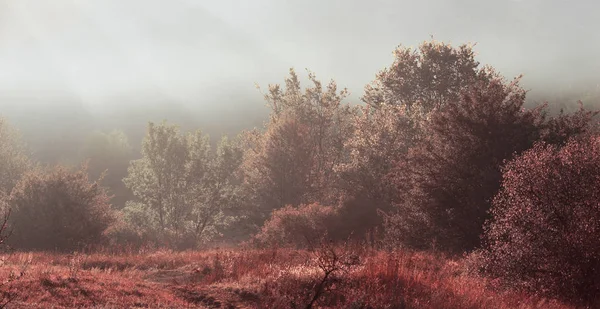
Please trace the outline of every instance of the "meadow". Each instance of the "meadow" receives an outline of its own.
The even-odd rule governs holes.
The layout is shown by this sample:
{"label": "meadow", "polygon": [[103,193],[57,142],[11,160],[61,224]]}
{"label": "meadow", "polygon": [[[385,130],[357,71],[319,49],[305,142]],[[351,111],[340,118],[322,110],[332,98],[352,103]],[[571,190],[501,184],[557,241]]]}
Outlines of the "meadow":
{"label": "meadow", "polygon": [[203,252],[195,251],[177,252],[153,249],[139,250],[101,250],[95,253],[60,254],[56,253],[13,253],[2,256],[2,276],[9,279],[3,283],[3,300],[7,308],[417,308],[533,308],[566,309],[575,307],[558,302],[498,287],[496,283],[472,273],[467,259],[446,257],[442,254],[418,252],[396,252],[359,246],[324,246],[313,250],[274,249],[214,249]]}

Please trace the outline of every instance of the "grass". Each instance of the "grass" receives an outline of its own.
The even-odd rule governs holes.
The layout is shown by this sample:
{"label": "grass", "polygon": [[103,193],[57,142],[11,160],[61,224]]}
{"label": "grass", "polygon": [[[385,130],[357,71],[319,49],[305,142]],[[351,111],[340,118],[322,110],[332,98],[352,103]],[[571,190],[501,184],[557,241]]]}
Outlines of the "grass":
{"label": "grass", "polygon": [[[17,278],[1,286],[4,298],[12,300],[7,308],[257,308],[515,308],[534,308],[565,309],[574,307],[554,301],[499,288],[492,282],[468,272],[465,262],[429,253],[415,252],[386,252],[361,248],[331,248],[327,250],[308,251],[281,249],[255,250],[236,249],[199,252],[175,252],[164,250],[133,252],[100,252],[87,254],[17,253],[2,256],[3,263],[0,272],[2,279]],[[325,277],[326,270],[332,271]]]}

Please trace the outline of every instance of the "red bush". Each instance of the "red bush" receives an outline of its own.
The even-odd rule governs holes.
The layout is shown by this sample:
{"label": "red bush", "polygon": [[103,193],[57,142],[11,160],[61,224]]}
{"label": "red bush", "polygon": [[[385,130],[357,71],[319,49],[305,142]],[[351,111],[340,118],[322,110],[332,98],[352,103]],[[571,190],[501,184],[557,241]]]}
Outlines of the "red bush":
{"label": "red bush", "polygon": [[487,224],[485,237],[488,249],[485,255],[485,270],[507,282],[550,295],[578,301],[593,301],[600,293],[600,190],[600,137],[587,137],[579,141],[571,140],[562,148],[541,143],[507,164],[503,170],[502,188],[494,200],[491,212],[493,219]]}
{"label": "red bush", "polygon": [[25,175],[14,188],[8,200],[8,204],[12,209],[10,223],[14,233],[9,240],[10,245],[20,249],[35,250],[72,250],[84,246],[96,244],[104,241],[104,232],[114,220],[114,216],[110,208],[109,197],[103,188],[96,183],[88,180],[86,168],[73,172],[61,167],[57,167],[47,171],[33,171]]}
{"label": "red bush", "polygon": [[337,209],[330,206],[324,206],[317,203],[305,204],[298,207],[293,207],[289,205],[281,209],[273,211],[271,217],[263,226],[260,232],[255,236],[255,240],[258,244],[269,245],[290,246],[303,247],[307,245],[311,245],[311,242],[317,241],[328,232],[328,227],[331,227],[337,215]]}

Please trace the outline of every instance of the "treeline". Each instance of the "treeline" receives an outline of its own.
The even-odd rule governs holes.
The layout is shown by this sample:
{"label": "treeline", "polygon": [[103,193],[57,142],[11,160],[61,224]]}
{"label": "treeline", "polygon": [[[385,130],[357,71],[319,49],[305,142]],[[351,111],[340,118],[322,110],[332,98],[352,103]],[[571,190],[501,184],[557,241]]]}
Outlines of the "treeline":
{"label": "treeline", "polygon": [[595,120],[596,112],[580,107],[569,113],[553,113],[546,104],[526,107],[526,93],[517,79],[507,80],[491,67],[479,65],[470,45],[453,46],[429,40],[415,49],[398,47],[394,62],[365,87],[362,106],[348,103],[346,89],[339,89],[334,81],[324,85],[310,72],[310,85],[303,87],[293,69],[282,85],[271,85],[264,95],[271,114],[263,127],[222,138],[215,148],[203,131],[184,132],[170,123],[150,123],[141,146],[141,158],[134,155],[124,133],[96,133],[88,139],[81,156],[89,159],[87,166],[75,171],[60,167],[43,167],[27,158],[24,146],[5,122],[0,128],[3,205],[12,212],[9,221],[14,234],[8,242],[16,248],[73,250],[88,245],[141,245],[151,243],[180,249],[197,248],[210,242],[247,242],[256,246],[305,246],[324,235],[332,240],[363,239],[366,234],[381,234],[380,243],[389,248],[439,250],[452,254],[467,254],[477,270],[511,284],[574,301],[591,302],[600,290],[600,241],[600,213],[597,190],[600,179],[600,141]]}

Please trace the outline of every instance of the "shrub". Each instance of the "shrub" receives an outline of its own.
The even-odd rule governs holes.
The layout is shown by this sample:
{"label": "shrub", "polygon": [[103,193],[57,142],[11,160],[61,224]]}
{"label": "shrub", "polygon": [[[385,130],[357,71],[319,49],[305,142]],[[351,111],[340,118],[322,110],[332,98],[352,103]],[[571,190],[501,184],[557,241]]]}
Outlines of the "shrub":
{"label": "shrub", "polygon": [[11,193],[8,202],[13,211],[10,220],[13,231],[13,236],[10,240],[10,244],[14,247],[22,249],[47,249],[72,250],[84,245],[96,244],[102,241],[104,232],[113,220],[113,215],[110,209],[109,197],[101,187],[95,182],[89,182],[85,166],[77,171],[72,172],[63,167],[57,167],[44,172],[40,170],[27,173],[19,182]]}
{"label": "shrub", "polygon": [[491,211],[493,218],[486,224],[485,237],[487,249],[484,253],[484,270],[506,282],[545,294],[566,299],[589,302],[600,296],[600,203],[600,136],[570,140],[563,148],[541,143],[504,166],[502,188],[494,200]]}
{"label": "shrub", "polygon": [[283,208],[273,211],[270,219],[266,221],[261,230],[255,237],[254,240],[257,244],[264,245],[272,245],[304,247],[308,245],[313,245],[312,242],[318,240],[328,233],[329,227],[332,227],[337,214],[337,208],[330,206],[324,206],[317,203],[305,204],[295,207],[289,205]]}

